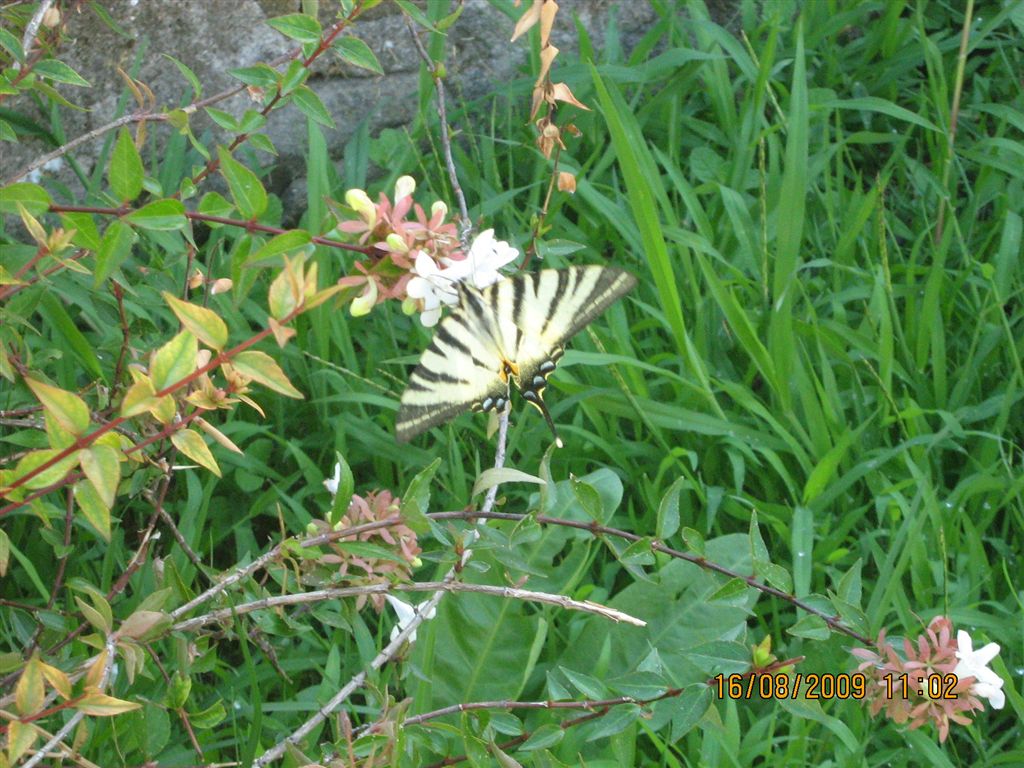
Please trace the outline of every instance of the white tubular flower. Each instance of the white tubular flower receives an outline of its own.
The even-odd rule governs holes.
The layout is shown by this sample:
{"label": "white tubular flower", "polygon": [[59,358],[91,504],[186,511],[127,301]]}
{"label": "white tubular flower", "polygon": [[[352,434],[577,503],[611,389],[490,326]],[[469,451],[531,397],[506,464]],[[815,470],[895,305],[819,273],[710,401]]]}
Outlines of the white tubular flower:
{"label": "white tubular flower", "polygon": [[421,251],[417,254],[413,271],[415,275],[408,283],[406,292],[409,297],[423,301],[423,311],[421,315],[421,321],[424,326],[430,327],[436,324],[440,317],[442,304],[453,305],[457,303],[458,295],[454,285],[462,278],[449,270],[442,270],[430,256]]}
{"label": "white tubular flower", "polygon": [[403,175],[396,180],[394,195],[394,201],[397,202],[405,197],[412,195],[415,190],[416,184],[414,177]]}
{"label": "white tubular flower", "polygon": [[[395,610],[398,617],[398,624],[391,630],[390,639],[393,640],[410,624],[416,614],[423,611],[429,601],[425,601],[418,604],[414,607],[389,594],[385,594],[385,597],[388,602]],[[436,613],[436,608],[432,608],[425,615],[426,620],[433,619]],[[416,631],[414,630],[410,635],[407,640],[410,644],[414,642],[416,638]]]}
{"label": "white tubular flower", "polygon": [[1000,646],[993,642],[974,652],[971,636],[965,631],[961,630],[957,634],[958,650],[955,655],[960,660],[953,673],[959,678],[972,676],[977,680],[971,687],[971,693],[981,698],[988,699],[993,709],[1002,709],[1005,704],[1005,695],[1002,688],[1005,681],[987,666],[1000,651]]}
{"label": "white tubular flower", "polygon": [[377,283],[372,279],[368,279],[366,288],[363,293],[352,301],[350,307],[350,312],[353,317],[359,317],[364,316],[370,312],[377,302],[378,294],[378,290]]}
{"label": "white tubular flower", "polygon": [[496,282],[503,277],[498,270],[520,256],[519,250],[511,246],[505,241],[495,240],[493,228],[482,232],[475,238],[465,259],[459,262],[452,262],[453,267],[457,265],[461,266],[468,276],[469,282],[477,288],[481,289]]}
{"label": "white tubular flower", "polygon": [[351,189],[346,192],[345,197],[346,204],[354,210],[371,229],[375,226],[377,218],[376,207],[370,199],[366,192],[360,189]]}
{"label": "white tubular flower", "polygon": [[447,216],[448,210],[447,204],[440,200],[434,202],[431,208],[431,218],[438,218],[442,220]]}

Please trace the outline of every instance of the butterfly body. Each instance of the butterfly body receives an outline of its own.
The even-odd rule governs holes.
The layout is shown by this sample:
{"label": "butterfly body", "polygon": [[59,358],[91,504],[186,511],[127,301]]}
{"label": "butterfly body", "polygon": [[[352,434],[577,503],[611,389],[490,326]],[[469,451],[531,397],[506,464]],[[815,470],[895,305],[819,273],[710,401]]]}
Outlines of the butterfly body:
{"label": "butterfly body", "polygon": [[460,282],[458,306],[439,324],[433,340],[423,354],[403,394],[396,424],[396,438],[402,443],[468,409],[478,411],[503,410],[509,398],[510,383],[514,383],[526,400],[539,409],[554,432],[554,426],[543,400],[544,389],[563,352],[563,344],[637,283],[635,277],[619,269],[597,266],[580,266],[516,275],[479,290]]}

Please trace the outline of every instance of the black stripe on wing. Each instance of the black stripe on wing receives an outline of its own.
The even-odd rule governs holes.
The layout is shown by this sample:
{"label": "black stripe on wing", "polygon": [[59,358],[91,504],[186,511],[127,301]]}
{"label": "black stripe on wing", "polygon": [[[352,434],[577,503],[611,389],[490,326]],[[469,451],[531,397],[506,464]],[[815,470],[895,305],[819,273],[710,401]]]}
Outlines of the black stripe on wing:
{"label": "black stripe on wing", "polygon": [[[559,305],[562,301],[571,300],[578,308],[567,328],[558,330],[560,343],[568,340],[603,312],[620,297],[635,287],[637,280],[635,276],[619,268],[590,266],[572,268],[575,273],[574,287],[584,281],[585,271],[598,270],[597,278],[587,297],[573,296],[571,292],[558,296],[554,305],[549,310],[552,316],[556,314]],[[560,273],[559,278],[559,288],[563,287],[562,277]]]}

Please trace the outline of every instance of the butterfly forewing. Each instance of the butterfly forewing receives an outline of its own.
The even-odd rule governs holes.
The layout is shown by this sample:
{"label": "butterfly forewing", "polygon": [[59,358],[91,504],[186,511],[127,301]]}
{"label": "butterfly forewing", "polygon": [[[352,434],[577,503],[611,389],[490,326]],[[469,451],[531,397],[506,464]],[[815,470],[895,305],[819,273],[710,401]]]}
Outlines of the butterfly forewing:
{"label": "butterfly forewing", "polygon": [[403,395],[396,425],[396,438],[402,442],[473,407],[486,409],[507,395],[509,378],[514,379],[529,401],[540,408],[546,419],[550,419],[540,399],[545,381],[561,354],[563,344],[637,283],[632,275],[612,267],[586,266],[518,275],[502,280],[481,291],[460,284],[460,306],[440,323],[430,346],[425,351]]}

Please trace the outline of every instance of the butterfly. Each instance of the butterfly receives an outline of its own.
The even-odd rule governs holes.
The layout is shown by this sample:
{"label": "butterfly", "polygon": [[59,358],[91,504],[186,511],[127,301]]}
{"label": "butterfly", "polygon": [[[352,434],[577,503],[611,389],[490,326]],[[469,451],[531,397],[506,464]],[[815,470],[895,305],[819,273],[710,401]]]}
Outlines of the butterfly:
{"label": "butterfly", "polygon": [[550,269],[508,277],[480,290],[464,282],[456,284],[458,303],[455,309],[439,323],[431,344],[426,348],[404,391],[396,421],[396,438],[401,444],[466,410],[502,412],[509,400],[510,382],[514,382],[525,400],[539,409],[555,436],[556,445],[563,446],[542,396],[549,376],[555,369],[566,342],[636,284],[636,277],[620,269],[603,266],[575,266],[562,269]]}

